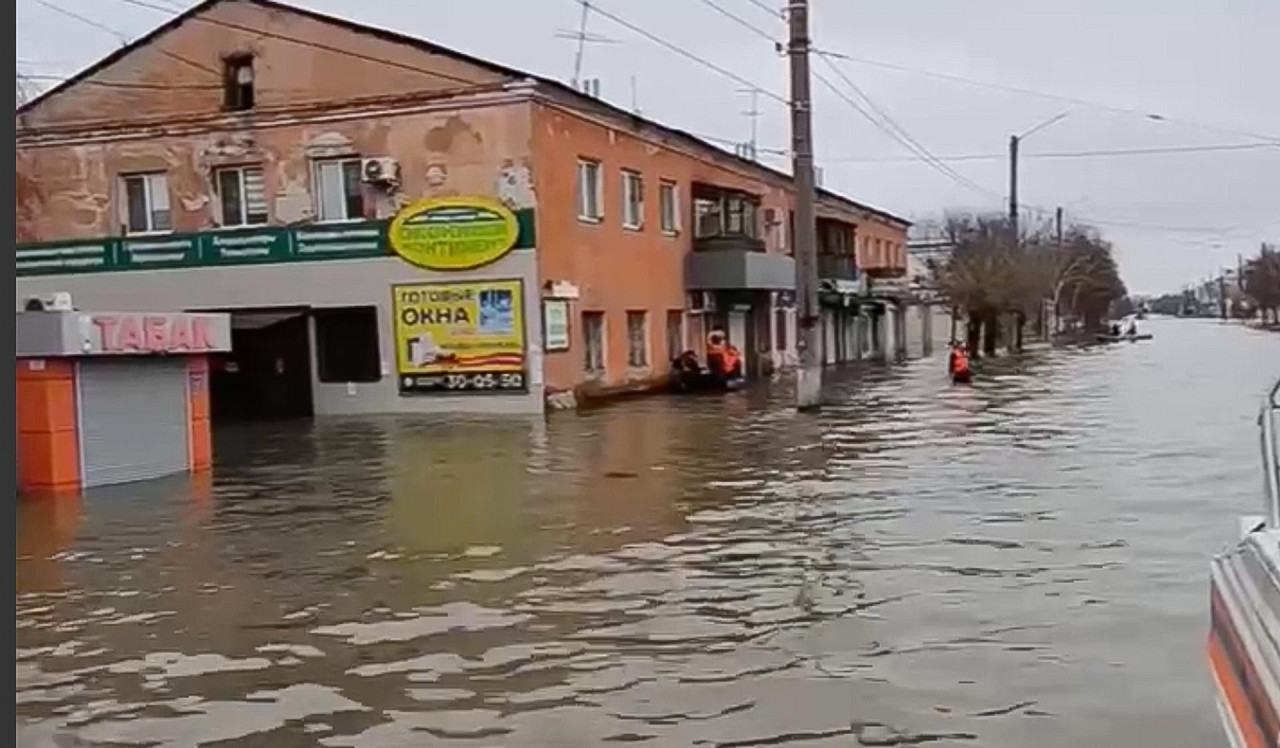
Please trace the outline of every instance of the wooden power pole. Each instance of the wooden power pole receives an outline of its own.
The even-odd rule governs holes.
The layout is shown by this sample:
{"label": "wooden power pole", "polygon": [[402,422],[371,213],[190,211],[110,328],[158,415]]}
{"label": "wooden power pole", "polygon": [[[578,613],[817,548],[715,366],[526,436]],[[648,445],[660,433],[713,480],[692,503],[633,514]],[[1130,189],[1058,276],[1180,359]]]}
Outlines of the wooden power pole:
{"label": "wooden power pole", "polygon": [[1018,162],[1020,138],[1016,135],[1010,137],[1009,146],[1010,171],[1009,178],[1009,216],[1010,226],[1016,239],[1018,232],[1019,215],[1018,196]]}
{"label": "wooden power pole", "polygon": [[820,339],[815,206],[815,183],[813,157],[809,56],[810,42],[808,27],[808,0],[790,0],[789,27],[789,51],[791,82],[791,96],[793,175],[796,193],[794,230],[797,306],[799,369],[797,383],[797,408],[803,410],[819,408],[820,402],[822,368]]}

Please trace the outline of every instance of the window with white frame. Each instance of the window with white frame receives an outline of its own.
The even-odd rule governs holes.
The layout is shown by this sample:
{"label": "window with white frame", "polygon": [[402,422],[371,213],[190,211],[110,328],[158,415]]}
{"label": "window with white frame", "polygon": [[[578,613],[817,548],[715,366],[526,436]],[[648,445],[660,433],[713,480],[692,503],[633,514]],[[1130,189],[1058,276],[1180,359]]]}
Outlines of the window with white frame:
{"label": "window with white frame", "polygon": [[667,314],[666,327],[668,361],[676,361],[686,350],[684,324],[685,314],[684,310],[669,310]]}
{"label": "window with white frame", "polygon": [[172,219],[166,173],[146,173],[125,176],[121,177],[123,198],[121,205],[121,220],[126,234],[172,231]]}
{"label": "window with white frame", "polygon": [[578,216],[580,220],[595,222],[602,220],[603,216],[603,185],[601,179],[601,164],[597,161],[585,159],[579,159],[578,164]]}
{"label": "window with white frame", "polygon": [[356,220],[363,218],[364,210],[361,177],[361,161],[358,157],[317,161],[314,165],[314,180],[316,200],[316,215],[318,222]]}
{"label": "window with white frame", "polygon": [[643,228],[644,214],[643,179],[639,173],[631,170],[622,170],[623,200],[623,228],[638,230]]}
{"label": "window with white frame", "polygon": [[649,365],[647,313],[643,311],[627,311],[628,365],[634,368],[643,368]]}
{"label": "window with white frame", "polygon": [[221,225],[230,227],[266,224],[268,220],[268,210],[265,194],[262,168],[254,166],[243,166],[218,169],[217,174],[217,182],[221,211]]}
{"label": "window with white frame", "polygon": [[675,234],[680,231],[678,186],[675,182],[664,181],[660,182],[660,222],[661,230],[667,234]]}

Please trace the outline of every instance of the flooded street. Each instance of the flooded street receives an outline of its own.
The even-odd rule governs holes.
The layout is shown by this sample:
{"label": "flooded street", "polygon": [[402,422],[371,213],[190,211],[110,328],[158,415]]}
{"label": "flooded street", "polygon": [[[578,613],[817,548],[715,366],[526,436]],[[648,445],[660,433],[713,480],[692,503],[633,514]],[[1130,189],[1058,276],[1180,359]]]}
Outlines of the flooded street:
{"label": "flooded street", "polygon": [[96,492],[79,502],[25,502],[17,510],[17,697],[19,746],[140,745],[402,746],[787,745],[1162,746],[1192,748],[1224,744],[1205,660],[1208,556],[1233,538],[1237,515],[1261,506],[1255,406],[1280,367],[1280,337],[1208,321],[1152,320],[1150,343],[1049,351],[982,363],[974,387],[950,387],[939,359],[830,373],[827,408],[816,416],[795,416],[783,385],[722,397],[638,399],[582,415],[499,421],[387,418],[228,428],[217,433],[218,470],[206,486],[183,479]]}

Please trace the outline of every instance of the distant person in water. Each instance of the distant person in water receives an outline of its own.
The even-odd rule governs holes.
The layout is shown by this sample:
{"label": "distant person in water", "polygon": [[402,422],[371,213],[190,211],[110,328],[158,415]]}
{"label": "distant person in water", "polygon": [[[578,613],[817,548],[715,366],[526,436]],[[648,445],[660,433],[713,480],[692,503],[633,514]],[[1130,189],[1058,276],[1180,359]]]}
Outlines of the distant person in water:
{"label": "distant person in water", "polygon": [[960,383],[972,381],[972,373],[967,352],[964,345],[960,342],[952,341],[949,357],[948,370],[953,382]]}

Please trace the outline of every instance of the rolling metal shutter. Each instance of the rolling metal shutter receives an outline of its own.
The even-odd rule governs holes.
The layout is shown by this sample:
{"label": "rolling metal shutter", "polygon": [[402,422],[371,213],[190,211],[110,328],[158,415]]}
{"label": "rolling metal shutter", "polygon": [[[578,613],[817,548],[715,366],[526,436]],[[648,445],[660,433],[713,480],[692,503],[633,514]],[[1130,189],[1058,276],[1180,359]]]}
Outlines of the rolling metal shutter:
{"label": "rolling metal shutter", "polygon": [[104,359],[84,361],[79,366],[79,403],[84,487],[92,487],[158,477],[187,470],[189,459],[186,386],[187,376],[185,359],[178,358]]}

